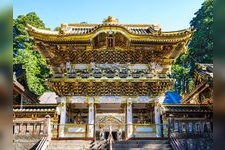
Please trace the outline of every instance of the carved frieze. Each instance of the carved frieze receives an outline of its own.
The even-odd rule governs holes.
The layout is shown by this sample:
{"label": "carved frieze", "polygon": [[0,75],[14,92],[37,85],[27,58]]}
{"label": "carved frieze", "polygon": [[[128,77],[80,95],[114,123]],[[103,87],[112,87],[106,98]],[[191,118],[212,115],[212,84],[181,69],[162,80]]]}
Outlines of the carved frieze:
{"label": "carved frieze", "polygon": [[63,82],[65,81],[59,82],[48,82],[48,86],[55,91],[56,91],[57,95],[76,96],[99,96],[97,95],[104,96],[116,95],[120,96],[124,95],[125,96],[139,96],[137,95],[144,96],[154,96],[161,93],[170,88],[173,82],[170,80],[164,80],[166,81],[145,82],[142,81],[138,82],[120,82],[116,84],[113,82],[99,82],[91,81],[92,83],[91,84],[87,82]]}

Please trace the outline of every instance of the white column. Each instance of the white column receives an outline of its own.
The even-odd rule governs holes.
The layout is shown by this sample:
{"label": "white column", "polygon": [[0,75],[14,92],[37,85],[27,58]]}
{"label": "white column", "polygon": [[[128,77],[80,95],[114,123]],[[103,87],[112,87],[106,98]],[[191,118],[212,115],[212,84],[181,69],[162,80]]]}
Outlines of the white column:
{"label": "white column", "polygon": [[160,117],[161,113],[160,108],[159,106],[155,105],[154,112],[155,110],[155,117],[156,131],[156,135],[157,137],[161,137],[162,133],[161,126],[161,121]]}
{"label": "white column", "polygon": [[127,118],[127,138],[129,138],[133,137],[133,121],[132,106],[132,101],[130,100],[128,101],[127,102],[127,111],[126,111],[127,113],[126,118],[127,116],[126,120]]}
{"label": "white column", "polygon": [[66,97],[60,97],[56,100],[60,103],[60,120],[59,133],[59,137],[64,137],[64,128],[66,121]]}
{"label": "white column", "polygon": [[95,121],[94,120],[95,116],[94,103],[90,103],[89,105],[89,109],[88,122],[88,134],[87,132],[88,137],[89,137],[93,138],[94,136],[94,125]]}
{"label": "white column", "polygon": [[46,118],[45,122],[46,120],[46,128],[47,132],[46,130],[48,136],[48,140],[51,140],[52,135],[51,130],[52,130],[51,123],[51,119],[50,115],[46,115],[45,118]]}

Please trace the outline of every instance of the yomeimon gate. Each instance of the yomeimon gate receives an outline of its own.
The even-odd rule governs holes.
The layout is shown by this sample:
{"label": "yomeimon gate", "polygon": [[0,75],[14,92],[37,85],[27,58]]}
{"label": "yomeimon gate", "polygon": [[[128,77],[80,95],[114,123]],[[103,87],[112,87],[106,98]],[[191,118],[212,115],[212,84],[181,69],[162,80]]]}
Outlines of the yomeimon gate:
{"label": "yomeimon gate", "polygon": [[56,126],[57,130],[52,129],[53,136],[64,137],[92,138],[99,139],[107,138],[110,128],[114,139],[120,140],[135,137],[151,137],[160,136],[162,131],[160,126],[161,122],[160,112],[158,102],[161,96],[163,96],[165,91],[170,89],[174,81],[170,78],[171,66],[180,53],[184,51],[192,33],[189,29],[167,32],[163,32],[158,25],[148,24],[119,24],[118,20],[110,16],[104,20],[102,24],[62,24],[59,31],[50,31],[36,28],[28,25],[28,30],[39,52],[46,58],[47,62],[51,69],[53,76],[46,81],[49,88],[57,93],[58,97],[58,109],[59,121]]}

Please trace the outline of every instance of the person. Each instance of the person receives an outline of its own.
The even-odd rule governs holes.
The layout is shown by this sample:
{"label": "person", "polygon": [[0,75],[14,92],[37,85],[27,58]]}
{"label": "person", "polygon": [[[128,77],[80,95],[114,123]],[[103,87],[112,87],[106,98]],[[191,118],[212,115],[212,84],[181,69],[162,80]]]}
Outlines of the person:
{"label": "person", "polygon": [[103,128],[101,126],[99,136],[101,141],[105,141],[104,132]]}
{"label": "person", "polygon": [[122,141],[122,131],[121,127],[118,131],[118,140],[121,141]]}

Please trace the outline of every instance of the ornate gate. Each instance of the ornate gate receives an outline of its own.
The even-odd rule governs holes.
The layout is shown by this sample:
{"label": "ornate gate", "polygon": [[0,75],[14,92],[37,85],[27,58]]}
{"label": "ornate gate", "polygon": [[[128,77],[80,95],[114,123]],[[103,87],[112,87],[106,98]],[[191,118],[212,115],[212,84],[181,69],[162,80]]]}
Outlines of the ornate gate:
{"label": "ornate gate", "polygon": [[[124,114],[109,114],[105,113],[107,114],[97,114],[96,117],[95,132],[96,130],[96,140],[107,140],[109,132],[110,132],[112,132],[114,140],[122,140],[125,136],[125,123]],[[110,125],[111,127],[111,131],[110,130]]]}

